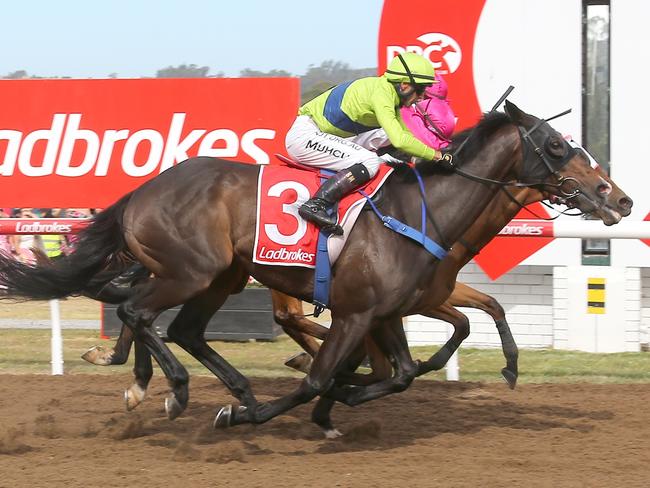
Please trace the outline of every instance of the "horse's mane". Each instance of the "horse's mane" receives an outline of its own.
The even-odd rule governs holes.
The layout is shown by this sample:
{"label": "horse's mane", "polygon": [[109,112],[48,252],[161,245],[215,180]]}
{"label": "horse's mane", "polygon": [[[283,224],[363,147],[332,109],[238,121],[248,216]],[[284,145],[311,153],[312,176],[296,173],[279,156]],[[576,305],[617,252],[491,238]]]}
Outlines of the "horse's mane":
{"label": "horse's mane", "polygon": [[513,123],[508,115],[502,112],[494,112],[484,113],[478,124],[452,136],[452,142],[447,152],[451,152],[470,137],[463,150],[471,154],[477,152],[484,142],[486,138],[492,135],[495,131],[508,124]]}
{"label": "horse's mane", "polygon": [[[460,145],[467,141],[458,157],[454,159],[454,163],[458,166],[462,166],[463,162],[478,152],[484,144],[487,138],[499,129],[508,124],[513,123],[508,115],[502,112],[494,112],[484,113],[479,122],[474,126],[452,136],[452,140],[450,145],[445,152],[453,153]],[[439,165],[426,161],[415,165],[421,174],[446,173],[450,171]],[[407,177],[414,174],[406,167],[400,167],[397,171]]]}

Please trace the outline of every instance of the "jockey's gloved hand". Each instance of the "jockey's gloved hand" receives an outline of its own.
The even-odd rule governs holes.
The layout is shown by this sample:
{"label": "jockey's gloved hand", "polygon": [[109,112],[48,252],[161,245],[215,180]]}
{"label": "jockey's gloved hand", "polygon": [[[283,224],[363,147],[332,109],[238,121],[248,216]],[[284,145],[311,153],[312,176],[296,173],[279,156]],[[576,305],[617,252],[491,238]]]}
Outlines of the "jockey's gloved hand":
{"label": "jockey's gloved hand", "polygon": [[453,155],[450,153],[442,153],[441,151],[437,150],[436,149],[436,154],[434,158],[434,162],[443,164],[445,166],[452,166],[453,164]]}
{"label": "jockey's gloved hand", "polygon": [[451,165],[453,164],[453,155],[450,153],[444,153],[440,161],[446,164]]}

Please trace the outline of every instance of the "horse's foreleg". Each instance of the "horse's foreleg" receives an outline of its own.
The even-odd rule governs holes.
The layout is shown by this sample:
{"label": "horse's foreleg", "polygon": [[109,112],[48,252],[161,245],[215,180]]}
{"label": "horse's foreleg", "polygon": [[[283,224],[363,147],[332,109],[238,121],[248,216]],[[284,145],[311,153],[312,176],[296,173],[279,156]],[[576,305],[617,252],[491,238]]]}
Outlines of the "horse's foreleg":
{"label": "horse's foreleg", "polygon": [[[346,365],[336,376],[336,385],[367,386],[380,381],[390,378],[392,375],[392,365],[384,354],[382,350],[378,347],[370,334],[364,337],[363,342],[346,361]],[[356,370],[367,356],[371,368],[371,372],[367,374],[355,373]]]}
{"label": "horse's foreleg", "polygon": [[304,308],[300,300],[275,290],[271,290],[274,319],[278,324],[282,326],[284,332],[296,342],[297,342],[306,353],[299,353],[292,356],[285,361],[285,365],[292,368],[308,374],[312,362],[312,358],[318,353],[319,345],[314,338],[322,340],[327,336],[328,330],[327,328],[305,317]]}
{"label": "horse's foreleg", "polygon": [[493,319],[500,336],[504,356],[506,360],[506,367],[500,371],[511,389],[515,388],[518,376],[518,348],[515,342],[505,316],[505,312],[503,308],[496,299],[490,296],[457,281],[454,291],[448,301],[454,306],[459,306],[475,308],[482,310],[490,315]]}
{"label": "horse's foreleg", "polygon": [[401,317],[384,320],[374,328],[372,332],[373,338],[382,351],[385,357],[390,358],[395,372],[391,378],[377,382],[365,387],[350,387],[343,389],[334,386],[326,395],[349,406],[353,406],[394,393],[404,391],[410,384],[416,376],[418,371],[417,365],[412,359],[403,327]]}
{"label": "horse's foreleg", "polygon": [[329,334],[323,343],[315,359],[309,374],[303,379],[298,388],[289,394],[275,400],[258,404],[254,409],[233,409],[232,405],[226,406],[218,412],[214,423],[215,427],[226,427],[246,423],[262,423],[300,404],[308,402],[316,396],[325,392],[330,389],[334,382],[334,374],[343,367],[346,360],[354,350],[361,342],[363,337],[368,331],[372,316],[370,311],[360,314],[355,314],[342,318],[334,318]]}
{"label": "horse's foreleg", "polygon": [[466,316],[451,306],[449,302],[446,302],[432,311],[425,313],[426,316],[442,320],[452,324],[454,328],[454,332],[449,340],[432,356],[429,359],[418,364],[418,376],[432,371],[436,371],[443,368],[460,345],[464,339],[468,337],[470,330],[469,320]]}
{"label": "horse's foreleg", "polygon": [[167,378],[171,388],[170,394],[165,401],[165,408],[169,419],[174,419],[186,408],[189,397],[188,387],[189,377],[187,371],[169,349],[152,327],[152,323],[162,311],[184,302],[197,293],[200,289],[195,279],[188,282],[157,278],[135,287],[133,295],[118,307],[118,316],[134,333],[135,341],[144,344],[157,361]]}
{"label": "horse's foreleg", "polygon": [[[304,309],[300,300],[277,291],[271,290],[272,301],[275,321],[282,326],[285,333],[300,345],[307,354],[299,353],[291,356],[284,364],[307,374],[311,367],[312,359],[318,351],[319,345],[313,338],[324,340],[329,330],[325,327],[305,317]],[[343,382],[353,385],[367,385],[386,378],[390,377],[392,371],[390,363],[373,342],[372,338],[367,336],[365,340],[365,353],[369,357],[372,373],[367,375],[363,375],[350,372],[342,372],[341,375],[346,375]]]}
{"label": "horse's foreleg", "polygon": [[[392,367],[380,349],[368,334],[364,337],[364,341],[346,361],[345,365],[335,378],[336,385],[349,385],[366,386],[391,377]],[[312,411],[311,417],[312,421],[322,428],[326,438],[331,439],[338,437],[342,435],[340,431],[334,427],[331,418],[331,413],[335,400],[323,394],[318,400]],[[366,356],[367,351],[372,369],[371,373],[366,375],[355,373],[354,372],[358,367]]]}
{"label": "horse's foreleg", "polygon": [[119,336],[115,344],[112,348],[107,348],[103,346],[95,346],[84,353],[81,357],[85,360],[92,364],[105,366],[110,365],[120,365],[127,362],[133,340],[133,332],[127,326],[122,325]]}

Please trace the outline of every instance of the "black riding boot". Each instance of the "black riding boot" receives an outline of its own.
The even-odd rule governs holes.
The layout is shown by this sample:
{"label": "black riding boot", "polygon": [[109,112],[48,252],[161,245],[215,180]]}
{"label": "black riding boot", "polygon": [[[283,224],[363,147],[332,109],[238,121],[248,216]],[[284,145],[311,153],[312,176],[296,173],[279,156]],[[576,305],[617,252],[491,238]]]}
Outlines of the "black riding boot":
{"label": "black riding boot", "polygon": [[328,212],[335,204],[352,191],[366,183],[370,180],[370,175],[366,167],[362,163],[358,163],[348,168],[338,172],[324,182],[311,199],[306,202],[300,207],[299,212],[300,216],[309,221],[314,223],[325,231],[338,235],[342,235],[343,231],[341,227],[337,225],[337,216],[335,212],[331,216]]}

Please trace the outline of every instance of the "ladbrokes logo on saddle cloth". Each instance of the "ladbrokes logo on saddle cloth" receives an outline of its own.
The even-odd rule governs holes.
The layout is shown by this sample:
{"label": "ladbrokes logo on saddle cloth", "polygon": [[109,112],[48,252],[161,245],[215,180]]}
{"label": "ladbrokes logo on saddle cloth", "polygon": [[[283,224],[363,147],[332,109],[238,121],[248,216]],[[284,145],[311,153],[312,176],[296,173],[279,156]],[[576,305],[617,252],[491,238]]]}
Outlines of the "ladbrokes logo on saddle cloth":
{"label": "ladbrokes logo on saddle cloth", "polygon": [[[316,247],[318,239],[318,229],[315,225],[304,220],[298,213],[298,209],[319,187],[321,179],[319,173],[300,170],[284,166],[261,166],[258,180],[257,223],[253,261],[262,264],[308,267],[313,268],[316,262]],[[339,205],[339,222],[345,230],[344,236],[328,238],[328,248],[331,262],[334,262],[365,202],[365,197],[356,191],[343,199]],[[376,177],[361,189],[369,196],[374,195],[394,169],[382,164]]]}

